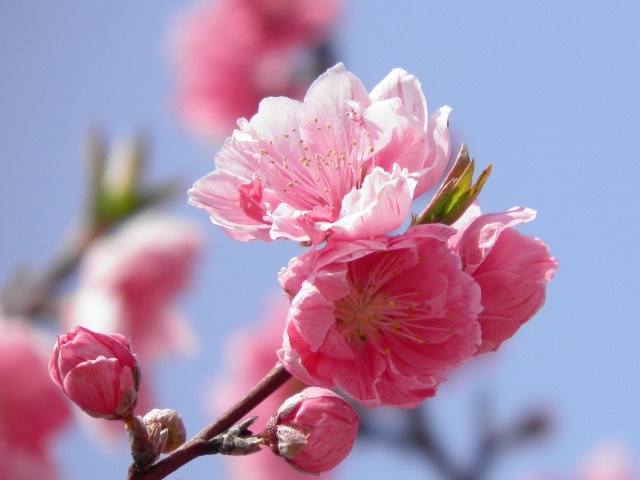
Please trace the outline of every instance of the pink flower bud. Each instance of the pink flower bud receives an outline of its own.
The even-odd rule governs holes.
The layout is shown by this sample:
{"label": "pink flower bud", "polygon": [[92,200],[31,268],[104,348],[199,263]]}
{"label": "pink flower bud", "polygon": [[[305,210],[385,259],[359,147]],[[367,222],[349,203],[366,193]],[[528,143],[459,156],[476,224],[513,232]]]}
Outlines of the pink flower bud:
{"label": "pink flower bud", "polygon": [[92,417],[110,419],[123,419],[131,416],[136,403],[137,393],[140,386],[141,372],[140,367],[127,339],[118,334],[101,334],[82,327],[76,327],[73,331],[58,336],[49,365],[50,376],[69,398]]}
{"label": "pink flower bud", "polygon": [[332,391],[315,387],[310,387],[288,399],[280,408],[275,416],[271,419],[262,435],[267,443],[276,454],[284,457],[289,464],[301,472],[319,474],[335,467],[348,456],[354,444],[357,435],[359,420],[357,413],[346,401]]}

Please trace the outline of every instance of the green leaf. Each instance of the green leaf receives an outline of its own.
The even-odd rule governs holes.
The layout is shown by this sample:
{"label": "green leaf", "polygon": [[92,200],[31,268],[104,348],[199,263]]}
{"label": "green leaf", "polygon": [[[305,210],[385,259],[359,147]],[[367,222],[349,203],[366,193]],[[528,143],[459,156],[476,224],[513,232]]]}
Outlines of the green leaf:
{"label": "green leaf", "polygon": [[412,218],[412,225],[431,223],[440,223],[451,225],[457,221],[477,198],[492,171],[492,165],[488,166],[480,175],[474,186],[473,177],[475,165],[474,159],[470,157],[467,147],[463,144],[454,164],[429,205],[421,214]]}

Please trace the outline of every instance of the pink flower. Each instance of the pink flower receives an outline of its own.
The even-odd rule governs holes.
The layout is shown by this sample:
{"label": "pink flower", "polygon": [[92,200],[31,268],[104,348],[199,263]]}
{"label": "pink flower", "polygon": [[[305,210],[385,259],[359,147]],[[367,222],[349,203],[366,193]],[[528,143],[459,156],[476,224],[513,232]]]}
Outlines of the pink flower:
{"label": "pink flower", "polygon": [[[227,344],[225,368],[226,376],[217,381],[213,389],[212,408],[218,416],[230,407],[253,387],[271,370],[278,360],[276,350],[282,346],[282,334],[290,304],[279,292],[265,307],[266,312],[261,324],[251,327],[233,336]],[[242,480],[246,478],[247,472],[251,472],[251,480],[302,480],[309,477],[296,471],[280,458],[266,452],[244,457],[232,457],[226,462],[231,478]],[[251,414],[259,417],[251,430],[260,431],[265,428],[267,421],[287,398],[301,391],[306,386],[293,378],[254,409]],[[329,473],[322,478],[331,478]],[[250,352],[249,356],[239,352]]]}
{"label": "pink flower", "polygon": [[356,440],[359,423],[358,415],[348,403],[332,391],[315,387],[309,387],[289,399],[280,407],[262,435],[275,453],[285,458],[288,463],[301,472],[318,474],[333,469],[349,455]]}
{"label": "pink flower", "polygon": [[83,327],[78,327],[71,332],[58,336],[49,365],[49,373],[52,379],[72,401],[92,417],[110,419],[125,419],[133,414],[141,378],[140,367],[128,341],[122,335],[97,333]]}
{"label": "pink flower", "polygon": [[243,119],[216,157],[216,170],[199,180],[190,191],[190,203],[207,211],[214,223],[236,240],[270,240],[283,238],[320,244],[329,234],[336,238],[368,238],[395,230],[407,219],[412,200],[433,186],[441,175],[450,153],[447,119],[450,109],[444,106],[427,120],[426,103],[417,78],[400,69],[393,70],[369,95],[358,78],[339,64],[319,77],[309,89],[303,103],[286,98],[267,98],[260,103],[259,112],[249,122]]}
{"label": "pink flower", "polygon": [[578,473],[570,476],[554,475],[530,475],[526,476],[521,480],[640,480],[640,476],[637,462],[635,462],[629,449],[622,445],[612,442],[605,442],[597,447],[592,451],[581,461],[578,469]]}
{"label": "pink flower", "polygon": [[607,442],[600,445],[590,452],[582,462],[580,468],[580,480],[640,480],[640,472],[637,464],[634,460],[631,453],[628,448],[620,444],[612,442]]}
{"label": "pink flower", "polygon": [[547,246],[539,239],[522,235],[510,227],[533,220],[536,213],[530,209],[519,207],[503,213],[488,214],[479,216],[479,209],[456,224],[462,230],[451,243],[454,249],[462,258],[465,271],[472,275],[481,288],[483,311],[478,317],[482,330],[482,343],[475,354],[498,350],[503,341],[508,339],[544,305],[546,291],[546,284],[554,277],[558,263],[550,254]]}
{"label": "pink flower", "polygon": [[292,260],[288,269],[280,273],[280,283],[293,299],[287,322],[283,347],[278,353],[287,370],[303,382],[326,388],[338,388],[367,406],[389,405],[412,408],[434,394],[446,370],[458,365],[473,354],[480,339],[480,330],[476,318],[481,309],[479,288],[470,276],[462,271],[459,257],[451,252],[446,242],[454,230],[443,225],[432,224],[413,227],[401,236],[346,242],[330,242],[321,251],[312,251]]}
{"label": "pink flower", "polygon": [[207,135],[224,137],[236,124],[237,118],[254,116],[261,98],[281,95],[301,97],[315,75],[311,76],[315,61],[310,50],[314,45],[325,41],[330,28],[336,21],[340,8],[340,0],[317,2],[309,0],[220,0],[200,4],[180,20],[174,36],[174,56],[178,74],[177,96],[180,111],[185,120],[196,130]]}
{"label": "pink flower", "polygon": [[47,365],[50,349],[48,340],[30,325],[22,321],[5,319],[0,311],[0,462],[2,473],[0,477],[15,480],[38,480],[43,478],[52,479],[57,478],[56,469],[50,457],[50,444],[55,434],[61,431],[70,421],[71,416],[69,406],[60,391],[51,381],[47,372]]}
{"label": "pink flower", "polygon": [[70,329],[79,324],[104,333],[114,331],[120,332],[132,342],[138,354],[147,361],[175,352],[187,352],[193,349],[194,336],[185,319],[176,308],[175,304],[190,282],[201,247],[201,233],[192,223],[185,220],[148,214],[136,218],[128,222],[112,236],[97,242],[88,252],[82,263],[79,288],[63,312],[65,327]]}

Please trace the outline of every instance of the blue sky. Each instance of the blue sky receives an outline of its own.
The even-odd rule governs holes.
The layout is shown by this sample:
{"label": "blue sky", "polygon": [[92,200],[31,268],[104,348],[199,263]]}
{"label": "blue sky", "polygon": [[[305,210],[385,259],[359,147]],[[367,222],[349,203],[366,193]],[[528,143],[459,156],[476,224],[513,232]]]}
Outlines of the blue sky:
{"label": "blue sky", "polygon": [[[430,2],[422,0],[382,2],[350,1],[338,37],[338,57],[371,88],[394,67],[402,67],[420,78],[431,111],[445,104],[452,106],[451,127],[455,142],[465,141],[481,168],[492,162],[495,169],[480,198],[484,211],[500,211],[519,204],[538,210],[538,219],[520,230],[545,240],[561,264],[556,278],[549,286],[546,307],[496,354],[452,379],[431,403],[439,428],[461,457],[471,442],[473,400],[479,391],[490,393],[497,419],[506,420],[528,406],[542,404],[555,411],[556,425],[548,441],[512,455],[497,465],[492,479],[511,480],[532,471],[569,473],[582,456],[606,438],[626,443],[640,459],[640,389],[638,385],[639,299],[637,245],[640,232],[636,210],[639,170],[640,58],[638,54],[640,6],[637,2]],[[276,273],[299,250],[291,244],[234,243],[210,225],[204,213],[186,205],[187,187],[211,169],[215,146],[200,143],[184,129],[171,111],[171,74],[165,35],[173,17],[186,2],[164,0],[129,2],[0,2],[0,282],[24,261],[41,266],[58,245],[62,233],[78,213],[83,192],[80,153],[83,135],[95,124],[116,138],[143,128],[152,139],[153,179],[180,174],[186,189],[173,211],[199,221],[207,233],[207,254],[194,289],[183,303],[202,337],[200,356],[167,364],[157,384],[164,403],[183,412],[192,433],[207,419],[199,400],[219,368],[225,333],[257,319],[265,296],[277,289]],[[86,443],[86,436],[74,429],[57,448],[65,479],[123,479],[128,460],[122,452],[106,454]],[[419,460],[362,444],[345,466],[343,479],[377,478],[376,473],[402,468],[406,478],[424,478]],[[221,464],[216,458],[199,460],[179,474],[181,478],[214,478]]]}

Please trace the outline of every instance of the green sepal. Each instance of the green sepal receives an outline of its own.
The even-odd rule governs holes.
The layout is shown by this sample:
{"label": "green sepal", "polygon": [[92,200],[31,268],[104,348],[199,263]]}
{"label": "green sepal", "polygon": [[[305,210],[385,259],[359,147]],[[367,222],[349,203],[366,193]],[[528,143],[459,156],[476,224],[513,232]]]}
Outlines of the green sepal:
{"label": "green sepal", "polygon": [[411,224],[416,225],[431,223],[439,223],[451,225],[457,221],[477,198],[492,170],[492,165],[488,166],[480,175],[474,185],[473,178],[475,163],[474,159],[470,157],[467,147],[463,144],[454,164],[429,205],[419,216],[413,216]]}

